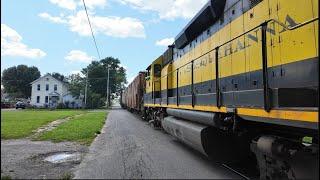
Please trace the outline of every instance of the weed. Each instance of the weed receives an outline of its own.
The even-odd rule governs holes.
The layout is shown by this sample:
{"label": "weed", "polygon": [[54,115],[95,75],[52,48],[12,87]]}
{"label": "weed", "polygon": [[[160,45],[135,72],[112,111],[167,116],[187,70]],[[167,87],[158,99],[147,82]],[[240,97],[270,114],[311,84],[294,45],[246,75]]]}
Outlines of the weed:
{"label": "weed", "polygon": [[63,180],[71,180],[73,178],[73,174],[69,172],[67,172],[63,174],[60,179]]}
{"label": "weed", "polygon": [[7,175],[3,176],[1,176],[1,180],[11,180],[12,179],[11,176]]}

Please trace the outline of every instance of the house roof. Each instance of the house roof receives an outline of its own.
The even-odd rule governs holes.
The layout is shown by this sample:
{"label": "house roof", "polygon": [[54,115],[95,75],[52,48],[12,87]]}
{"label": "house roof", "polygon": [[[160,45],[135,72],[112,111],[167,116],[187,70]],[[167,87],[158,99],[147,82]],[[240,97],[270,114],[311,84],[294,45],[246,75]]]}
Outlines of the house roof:
{"label": "house roof", "polygon": [[41,79],[42,79],[49,76],[58,81],[64,84],[67,84],[67,82],[62,81],[55,78],[51,75],[49,74],[47,74],[31,82],[30,84],[33,84]]}

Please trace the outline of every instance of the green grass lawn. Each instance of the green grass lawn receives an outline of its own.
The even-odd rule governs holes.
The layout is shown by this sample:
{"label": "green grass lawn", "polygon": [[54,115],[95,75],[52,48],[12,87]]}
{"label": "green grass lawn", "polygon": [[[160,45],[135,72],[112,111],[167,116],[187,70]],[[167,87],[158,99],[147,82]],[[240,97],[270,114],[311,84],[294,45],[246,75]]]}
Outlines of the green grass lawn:
{"label": "green grass lawn", "polygon": [[32,134],[32,131],[35,130],[43,125],[47,124],[55,120],[78,114],[85,113],[85,111],[79,110],[57,110],[53,111],[47,110],[26,110],[22,111],[1,111],[1,139],[14,139],[26,137]]}
{"label": "green grass lawn", "polygon": [[37,138],[37,140],[52,140],[53,142],[70,141],[75,141],[81,143],[81,144],[90,145],[93,140],[96,136],[95,133],[100,133],[100,131],[105,121],[105,120],[107,113],[104,111],[92,111],[94,112],[89,112],[81,116],[75,118],[62,124],[53,130],[44,133]]}

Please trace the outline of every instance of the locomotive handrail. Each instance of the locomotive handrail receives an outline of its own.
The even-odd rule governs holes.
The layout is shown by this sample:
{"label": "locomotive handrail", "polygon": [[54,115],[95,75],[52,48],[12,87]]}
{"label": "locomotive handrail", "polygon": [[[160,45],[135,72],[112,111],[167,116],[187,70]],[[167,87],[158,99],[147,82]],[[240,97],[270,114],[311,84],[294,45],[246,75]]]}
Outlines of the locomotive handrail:
{"label": "locomotive handrail", "polygon": [[287,30],[294,30],[305,25],[306,25],[319,19],[319,17],[315,17],[317,18],[314,18],[304,22],[292,27],[287,26],[283,23],[277,20],[273,19],[272,20],[276,22]]}
{"label": "locomotive handrail", "polygon": [[216,103],[217,107],[219,108],[221,107],[220,98],[220,89],[219,85],[220,87],[219,78],[219,74],[218,61],[218,57],[219,47],[218,47],[214,50],[216,50],[215,53],[215,62],[216,78]]}
{"label": "locomotive handrail", "polygon": [[[275,19],[270,19],[266,21],[235,37],[219,45],[198,57],[192,60],[191,61],[180,66],[176,69],[169,72],[161,77],[165,77],[174,72],[177,71],[177,88],[176,86],[177,94],[177,105],[179,104],[178,101],[178,70],[183,67],[191,63],[193,67],[194,60],[195,61],[212,52],[215,50],[216,51],[215,55],[216,63],[216,85],[217,103],[217,107],[220,108],[221,106],[219,82],[218,65],[219,48],[245,35],[249,33],[258,28],[262,29],[261,39],[262,43],[261,47],[262,53],[262,62],[263,78],[264,100],[264,110],[269,111],[271,107],[270,105],[269,88],[268,84],[267,63],[267,48],[266,44],[267,34],[267,27],[270,22],[275,22],[285,29],[291,31],[299,28],[318,20],[319,18],[320,17],[315,17],[317,18],[314,18],[299,24],[291,27]],[[192,92],[193,90],[193,68],[191,69],[192,77]],[[192,103],[194,107],[194,103],[192,99]]]}
{"label": "locomotive handrail", "polygon": [[[291,31],[306,25],[319,19],[319,17],[317,17],[310,20],[304,22],[292,27],[290,27],[279,21],[275,19],[270,19],[247,31],[233,38],[228,41],[224,42],[224,43],[219,45],[212,49],[202,55],[179,67],[179,68],[183,67],[187,65],[193,61],[194,61],[206,55],[215,50],[219,47],[223,46],[233,41],[242,36],[247,34],[260,27],[265,23],[267,23],[267,24],[273,21],[277,23],[283,27],[287,30]],[[175,71],[170,71],[172,72],[176,71],[174,70]],[[164,76],[166,76],[165,74]]]}
{"label": "locomotive handrail", "polygon": [[[314,18],[310,20],[304,22],[292,27],[290,27],[279,21],[275,19],[270,19],[251,29],[239,35],[224,43],[216,47],[220,47],[227,44],[240,37],[247,34],[256,29],[263,26],[264,25],[269,23],[273,21],[277,23],[283,27],[287,30],[291,31],[306,25],[310,23],[319,19],[318,17],[316,18]],[[206,53],[207,54],[212,51],[216,49],[214,47],[213,49]],[[204,55],[197,57],[199,58],[203,56]]]}
{"label": "locomotive handrail", "polygon": [[267,22],[266,22],[261,25],[262,32],[261,30],[261,39],[262,43],[261,45],[262,61],[263,79],[263,87],[264,103],[264,107],[265,111],[269,112],[271,108],[270,96],[268,79],[268,75],[267,58],[267,37]]}
{"label": "locomotive handrail", "polygon": [[191,66],[191,88],[192,102],[192,107],[196,106],[195,105],[195,101],[194,88],[194,69],[193,71],[194,67],[194,61],[192,61]]}

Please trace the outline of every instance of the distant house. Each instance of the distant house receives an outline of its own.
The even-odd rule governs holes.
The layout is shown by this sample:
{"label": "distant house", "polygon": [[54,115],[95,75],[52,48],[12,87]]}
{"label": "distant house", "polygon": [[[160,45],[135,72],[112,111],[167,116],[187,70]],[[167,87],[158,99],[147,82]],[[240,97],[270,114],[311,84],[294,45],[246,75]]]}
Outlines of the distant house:
{"label": "distant house", "polygon": [[32,87],[31,96],[31,100],[30,104],[34,106],[41,107],[57,107],[58,104],[61,103],[71,108],[78,108],[82,107],[82,100],[73,97],[68,90],[69,83],[58,80],[49,74],[47,74],[43,76],[30,83]]}

